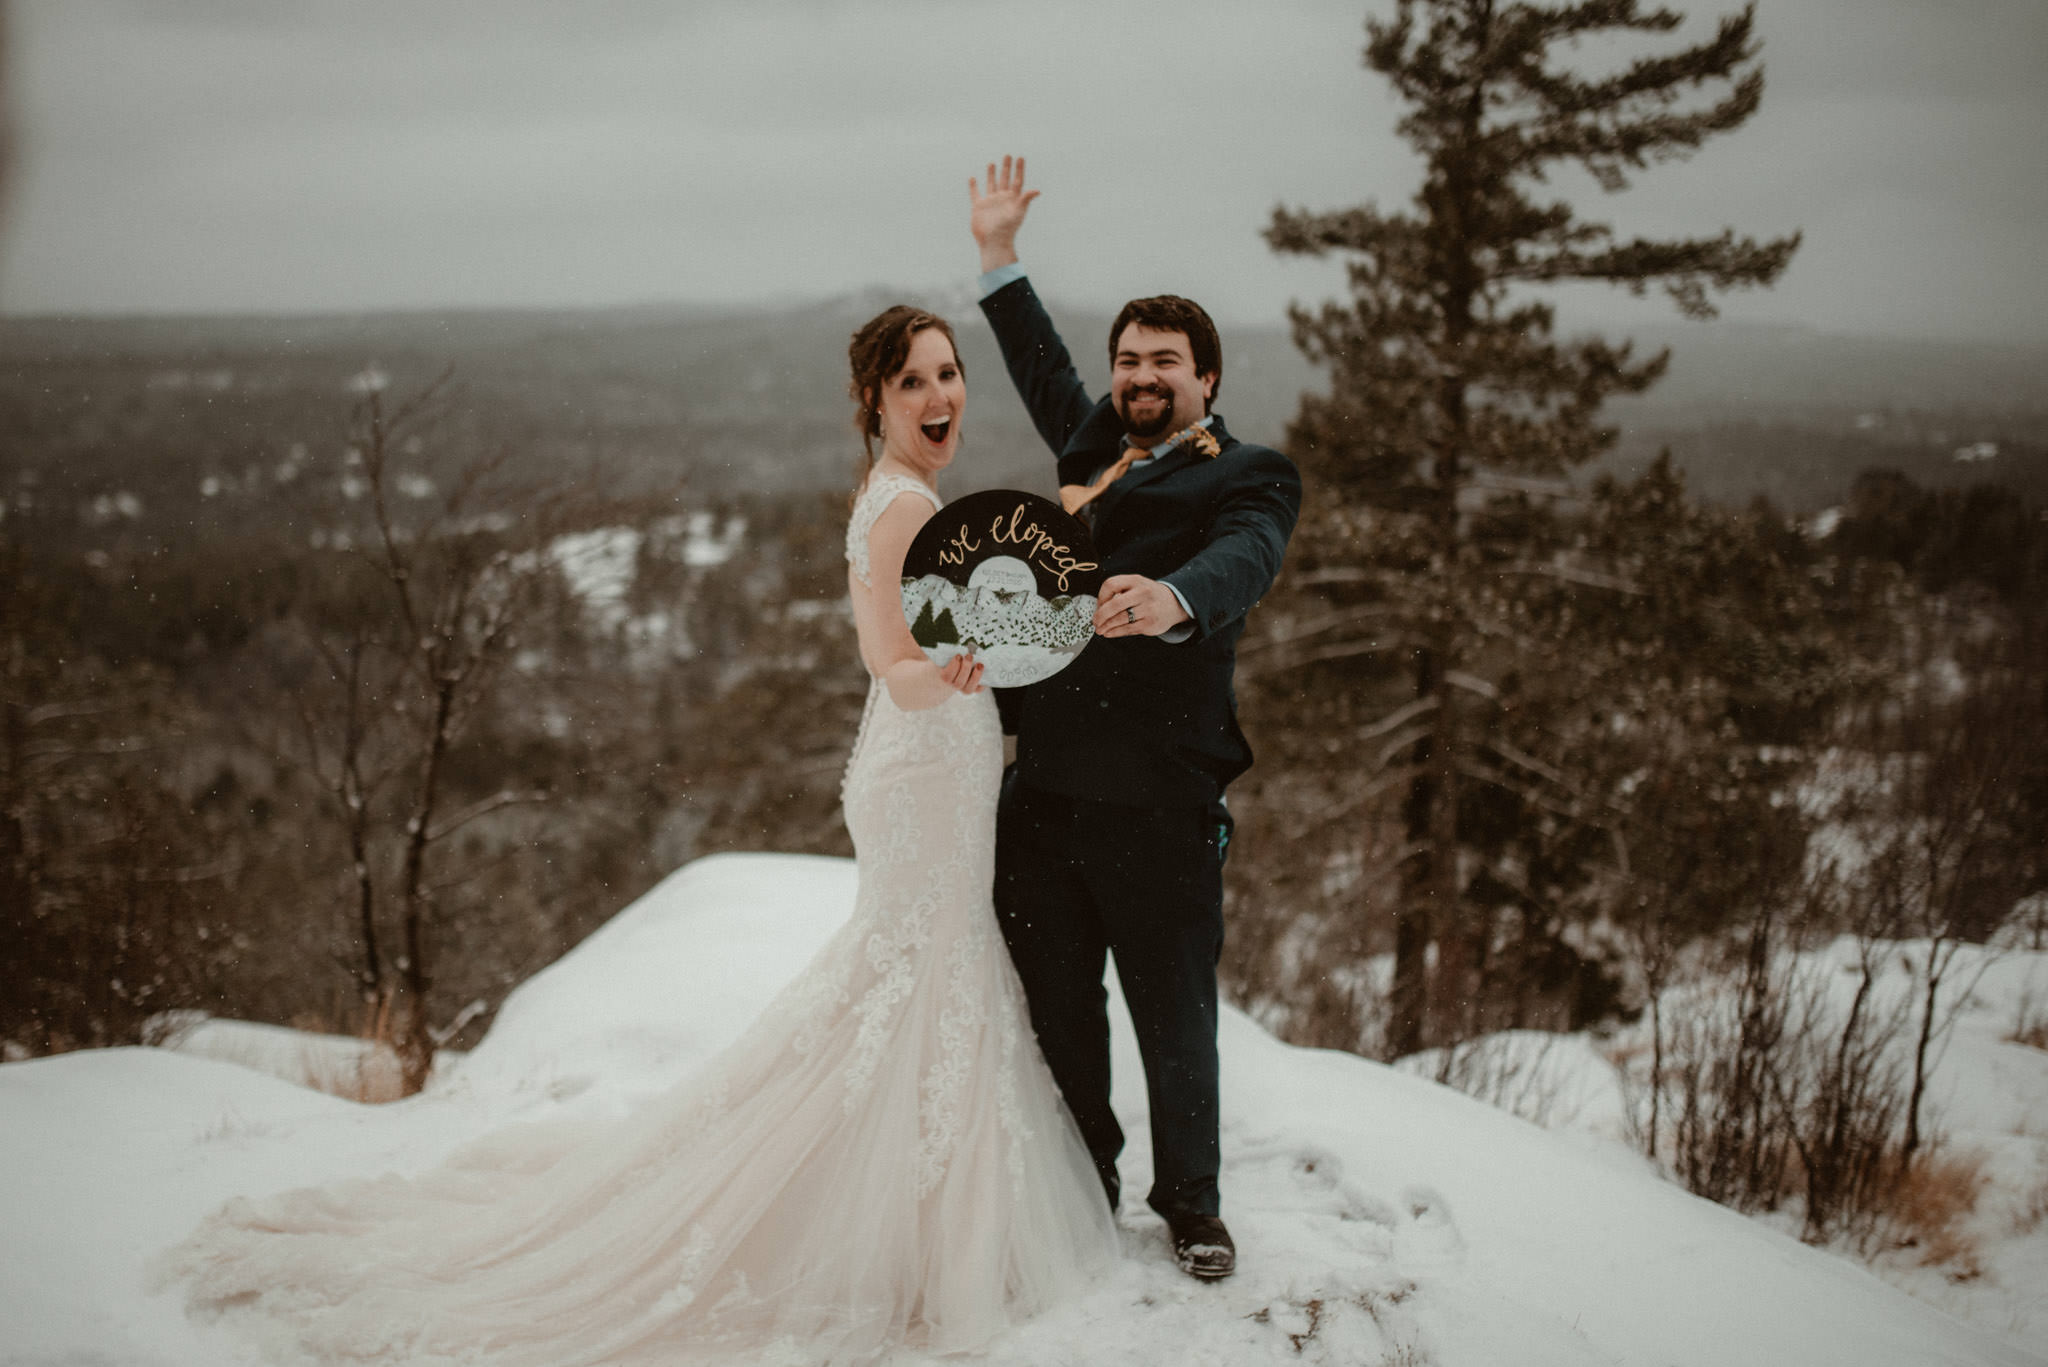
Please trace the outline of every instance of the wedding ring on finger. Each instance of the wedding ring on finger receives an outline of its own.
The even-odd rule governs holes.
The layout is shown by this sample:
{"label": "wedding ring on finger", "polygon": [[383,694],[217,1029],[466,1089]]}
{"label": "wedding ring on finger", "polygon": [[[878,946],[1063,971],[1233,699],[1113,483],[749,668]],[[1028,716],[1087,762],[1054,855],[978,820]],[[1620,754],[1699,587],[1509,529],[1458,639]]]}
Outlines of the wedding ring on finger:
{"label": "wedding ring on finger", "polygon": [[1126,610],[1127,624],[1135,624],[1135,607],[1127,606]]}

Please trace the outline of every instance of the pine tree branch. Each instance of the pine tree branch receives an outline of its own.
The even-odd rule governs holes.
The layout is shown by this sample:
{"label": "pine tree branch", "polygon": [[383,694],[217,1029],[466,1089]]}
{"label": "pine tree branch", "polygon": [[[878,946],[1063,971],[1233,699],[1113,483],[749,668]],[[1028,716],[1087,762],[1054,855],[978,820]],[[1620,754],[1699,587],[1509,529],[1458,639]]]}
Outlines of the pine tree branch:
{"label": "pine tree branch", "polygon": [[1501,567],[1498,572],[1505,574],[1544,576],[1564,581],[1607,590],[1631,596],[1643,596],[1647,591],[1627,579],[1591,570],[1559,563],[1522,562]]}
{"label": "pine tree branch", "polygon": [[1401,751],[1423,740],[1430,739],[1433,734],[1433,726],[1424,724],[1411,726],[1399,732],[1388,744],[1381,748],[1373,765],[1374,770],[1384,769]]}
{"label": "pine tree branch", "polygon": [[[1550,108],[1565,114],[1607,111],[1646,99],[1662,105],[1675,101],[1684,89],[1734,78],[1739,68],[1755,59],[1757,50],[1753,42],[1754,4],[1739,13],[1723,17],[1713,39],[1693,47],[1637,59],[1617,75],[1586,81],[1560,69],[1539,69],[1524,76],[1525,86]],[[1672,11],[1660,11],[1654,16],[1639,16],[1635,22],[1617,22],[1613,16],[1594,13],[1605,6],[1576,6],[1577,14],[1554,25],[1544,43],[1566,34],[1605,27],[1622,27],[1645,31],[1668,31],[1678,26],[1682,17]]]}
{"label": "pine tree branch", "polygon": [[1288,582],[1295,587],[1308,587],[1339,584],[1353,584],[1369,582],[1377,577],[1374,572],[1361,567],[1349,566],[1334,566],[1288,575]]}
{"label": "pine tree branch", "polygon": [[1255,640],[1248,640],[1239,646],[1239,659],[1265,651],[1279,648],[1340,627],[1362,625],[1372,620],[1395,615],[1395,608],[1382,605],[1339,609],[1312,617],[1265,634]]}
{"label": "pine tree branch", "polygon": [[1452,669],[1445,672],[1443,676],[1444,683],[1490,701],[1499,701],[1499,689],[1489,681],[1463,670]]}
{"label": "pine tree branch", "polygon": [[[1423,770],[1419,765],[1405,765],[1379,774],[1364,785],[1349,790],[1342,800],[1328,806],[1303,823],[1303,830],[1317,830],[1351,820],[1356,813],[1386,793],[1413,781]],[[1406,856],[1396,853],[1389,860],[1396,863]]]}
{"label": "pine tree branch", "polygon": [[1624,285],[1635,289],[1673,275],[1701,279],[1718,289],[1773,284],[1802,240],[1800,234],[1761,242],[1751,237],[1737,238],[1731,228],[1714,237],[1671,240],[1636,239],[1597,250],[1586,249],[1593,241],[1609,239],[1604,229],[1596,237],[1582,234],[1579,245],[1560,246],[1541,254],[1523,255],[1499,267],[1500,278],[1528,283],[1550,283],[1562,281],[1597,281]]}
{"label": "pine tree branch", "polygon": [[1529,805],[1576,822],[1584,818],[1576,806],[1561,802],[1542,789],[1525,783],[1518,782],[1500,769],[1469,758],[1461,758],[1456,765],[1457,773],[1520,798]]}
{"label": "pine tree branch", "polygon": [[1354,733],[1353,739],[1361,743],[1376,739],[1418,719],[1437,709],[1440,705],[1440,700],[1432,694],[1410,702]]}
{"label": "pine tree branch", "polygon": [[1533,496],[1568,502],[1583,501],[1584,495],[1574,486],[1566,480],[1515,477],[1482,470],[1473,473],[1468,482],[1474,489]]}
{"label": "pine tree branch", "polygon": [[52,721],[91,716],[99,716],[130,709],[138,705],[140,698],[109,698],[48,703],[26,709],[23,719],[26,727],[32,729]]}
{"label": "pine tree branch", "polygon": [[1237,671],[1237,678],[1248,680],[1263,678],[1287,672],[1313,664],[1381,654],[1405,644],[1402,640],[1375,639],[1337,643],[1298,653],[1287,653],[1281,658],[1263,658],[1241,663]]}
{"label": "pine tree branch", "polygon": [[472,804],[429,828],[425,837],[427,844],[437,843],[469,823],[486,815],[510,806],[546,803],[552,795],[545,790],[536,789],[523,791],[503,790]]}
{"label": "pine tree branch", "polygon": [[1486,746],[1507,761],[1579,796],[1585,796],[1561,770],[1497,737],[1491,737]]}

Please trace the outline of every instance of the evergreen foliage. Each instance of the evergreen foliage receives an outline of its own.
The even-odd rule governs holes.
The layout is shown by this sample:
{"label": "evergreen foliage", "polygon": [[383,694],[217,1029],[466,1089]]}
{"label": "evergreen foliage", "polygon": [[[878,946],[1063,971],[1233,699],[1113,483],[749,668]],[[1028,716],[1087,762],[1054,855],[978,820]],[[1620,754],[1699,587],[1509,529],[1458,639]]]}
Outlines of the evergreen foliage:
{"label": "evergreen foliage", "polygon": [[[1484,0],[1398,0],[1392,18],[1368,21],[1364,64],[1387,79],[1408,109],[1397,128],[1423,159],[1423,182],[1409,209],[1276,210],[1266,238],[1278,252],[1346,255],[1351,299],[1292,312],[1297,345],[1331,371],[1330,393],[1305,395],[1288,439],[1312,486],[1307,516],[1295,539],[1293,585],[1311,598],[1282,629],[1282,660],[1336,674],[1336,685],[1381,698],[1394,667],[1405,677],[1401,705],[1348,723],[1369,789],[1399,796],[1406,841],[1399,849],[1394,982],[1386,1047],[1396,1055],[1476,1030],[1498,916],[1549,922],[1594,893],[1593,871],[1611,858],[1612,816],[1565,718],[1612,697],[1615,680],[1592,667],[1630,659],[1623,646],[1588,652],[1587,627],[1617,605],[1654,620],[1630,566],[1655,563],[1655,530],[1610,524],[1611,544],[1589,545],[1560,477],[1612,446],[1616,433],[1599,418],[1603,401],[1654,384],[1668,360],[1598,338],[1558,339],[1552,306],[1531,296],[1531,288],[1588,281],[1667,293],[1686,316],[1711,317],[1713,292],[1774,282],[1799,244],[1797,235],[1762,241],[1733,233],[1673,240],[1623,239],[1542,191],[1553,168],[1576,165],[1611,193],[1652,164],[1679,158],[1751,117],[1763,92],[1752,6],[1721,20],[1712,37],[1587,77],[1555,58],[1588,39],[1671,34],[1683,16],[1621,0],[1555,5]],[[1646,499],[1671,480],[1668,470],[1645,476]]]}
{"label": "evergreen foliage", "polygon": [[1830,542],[1844,556],[1893,562],[1907,572],[1924,591],[1941,594],[1970,583],[1989,591],[2003,602],[2038,616],[2041,604],[2048,603],[2048,510],[2030,505],[2020,492],[2004,484],[1978,483],[1962,489],[1927,490],[1896,470],[1874,469],[1857,477]]}
{"label": "evergreen foliage", "polygon": [[930,648],[939,644],[931,603],[928,598],[922,605],[911,627],[911,634],[915,643],[922,648]]}

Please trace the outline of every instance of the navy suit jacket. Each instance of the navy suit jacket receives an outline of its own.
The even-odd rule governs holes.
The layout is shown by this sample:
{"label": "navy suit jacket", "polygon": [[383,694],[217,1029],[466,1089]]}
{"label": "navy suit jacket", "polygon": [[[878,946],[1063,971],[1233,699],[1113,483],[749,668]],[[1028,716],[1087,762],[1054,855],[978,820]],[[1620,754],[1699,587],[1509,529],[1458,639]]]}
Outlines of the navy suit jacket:
{"label": "navy suit jacket", "polygon": [[[1168,582],[1181,592],[1193,614],[1194,636],[1174,645],[1150,636],[1096,638],[1060,673],[1035,685],[998,691],[1006,728],[1018,737],[1016,778],[1035,788],[1076,797],[1152,806],[1208,805],[1251,763],[1252,753],[1236,721],[1232,675],[1246,614],[1272,585],[1302,500],[1300,476],[1284,454],[1232,438],[1218,416],[1209,429],[1222,448],[1213,459],[1185,444],[1114,482],[1094,503],[1093,541],[1105,575],[1136,574]],[[1085,484],[1120,455],[1125,428],[1108,399],[1091,400],[1029,280],[1019,278],[981,301],[1013,380],[1041,436],[1057,456],[1060,484]]]}

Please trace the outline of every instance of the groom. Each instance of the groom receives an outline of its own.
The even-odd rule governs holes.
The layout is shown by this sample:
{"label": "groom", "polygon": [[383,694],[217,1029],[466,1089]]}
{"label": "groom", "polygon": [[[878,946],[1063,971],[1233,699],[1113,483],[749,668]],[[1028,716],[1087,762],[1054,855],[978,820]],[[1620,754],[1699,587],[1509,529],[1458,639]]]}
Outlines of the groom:
{"label": "groom", "polygon": [[1301,479],[1283,454],[1235,440],[1210,408],[1221,379],[1220,343],[1210,317],[1192,301],[1169,295],[1127,303],[1110,332],[1110,396],[1092,401],[1016,257],[1015,236],[1037,191],[1025,191],[1023,159],[990,166],[986,194],[971,180],[972,230],[982,256],[982,307],[1037,430],[1057,456],[1062,502],[1090,522],[1104,579],[1090,648],[1050,680],[997,694],[1018,751],[999,800],[995,902],[1000,924],[1029,1000],[1035,1033],[1116,1207],[1123,1135],[1111,1107],[1105,954],[1114,957],[1146,1071],[1155,1170],[1149,1203],[1167,1222],[1180,1268],[1199,1279],[1223,1278],[1234,1270],[1235,1247],[1220,1217],[1216,965],[1223,939],[1221,863],[1231,828],[1222,790],[1252,762],[1234,713],[1234,649],[1247,613],[1272,583],[1300,508]]}

